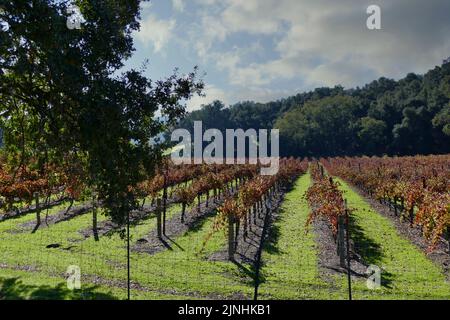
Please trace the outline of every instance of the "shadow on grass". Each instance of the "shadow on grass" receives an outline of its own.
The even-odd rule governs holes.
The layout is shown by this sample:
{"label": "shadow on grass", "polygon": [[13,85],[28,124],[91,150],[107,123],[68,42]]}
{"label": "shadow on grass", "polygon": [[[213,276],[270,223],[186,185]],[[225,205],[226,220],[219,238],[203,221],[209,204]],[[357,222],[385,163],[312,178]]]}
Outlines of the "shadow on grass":
{"label": "shadow on grass", "polygon": [[185,251],[185,249],[178,244],[178,243],[168,236],[165,237],[168,239],[168,240],[182,251]]}
{"label": "shadow on grass", "polygon": [[[231,262],[236,265],[238,267],[239,273],[240,278],[242,279],[246,278],[247,279],[251,279],[251,283],[254,287],[257,282],[257,269],[255,265],[253,264],[249,264],[249,267],[247,267],[235,260]],[[259,275],[260,277],[259,282],[261,282],[261,275]]]}
{"label": "shadow on grass", "polygon": [[271,254],[282,255],[283,253],[279,246],[279,239],[281,234],[280,227],[277,223],[281,220],[286,211],[282,206],[282,204],[285,200],[284,196],[294,189],[294,183],[292,183],[283,189],[283,198],[280,204],[275,210],[278,214],[277,214],[275,219],[271,221],[271,218],[265,220],[264,222],[266,230],[264,230],[257,258],[253,267],[254,271],[253,279],[254,279],[255,292],[254,299],[257,299],[258,295],[258,290],[260,285],[266,282],[266,276],[264,267],[266,263],[262,257],[263,253],[267,253]]}
{"label": "shadow on grass", "polygon": [[85,287],[79,290],[69,290],[64,282],[54,286],[45,285],[41,286],[27,285],[22,282],[18,276],[14,278],[0,278],[0,300],[77,300],[116,300],[117,298],[109,294],[97,292],[98,286]]}
{"label": "shadow on grass", "polygon": [[364,230],[357,224],[357,220],[351,214],[349,218],[350,228],[350,236],[354,243],[356,253],[361,256],[362,262],[368,265],[375,265],[380,262],[382,257],[382,253],[380,245],[373,240],[365,235]]}
{"label": "shadow on grass", "polygon": [[[366,236],[363,229],[358,225],[356,219],[351,215],[349,216],[350,232],[350,236],[354,243],[354,249],[356,253],[360,258],[361,262],[368,266],[371,265],[380,265],[383,255],[380,244],[379,244],[372,239]],[[391,284],[393,280],[393,274],[383,270],[382,273],[382,280],[381,285],[387,288],[392,288]]]}
{"label": "shadow on grass", "polygon": [[[283,254],[283,252],[280,248],[278,242],[279,239],[281,234],[280,227],[280,226],[276,224],[272,224],[274,225],[271,225],[268,232],[268,236],[263,246],[263,252],[265,252],[271,254],[275,254],[279,255]],[[285,210],[280,210],[280,215],[283,215],[284,211]]]}

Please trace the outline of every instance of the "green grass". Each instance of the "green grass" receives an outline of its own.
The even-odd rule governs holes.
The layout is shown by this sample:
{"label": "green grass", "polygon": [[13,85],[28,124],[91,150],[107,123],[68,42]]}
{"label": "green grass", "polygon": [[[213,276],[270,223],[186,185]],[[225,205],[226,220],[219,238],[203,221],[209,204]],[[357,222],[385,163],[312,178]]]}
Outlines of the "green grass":
{"label": "green grass", "polygon": [[[78,231],[91,227],[92,214],[88,213],[37,231],[17,233],[19,224],[35,220],[35,215],[31,213],[19,218],[7,220],[0,223],[0,299],[125,299],[127,295],[126,286],[126,242],[116,234],[109,237],[103,237],[97,242],[92,238],[85,239]],[[252,298],[254,286],[252,268],[248,265],[239,265],[224,261],[211,261],[207,258],[213,253],[226,247],[226,238],[223,232],[215,234],[200,253],[203,241],[212,228],[213,218],[209,217],[194,229],[172,240],[171,249],[162,251],[154,255],[131,252],[131,275],[134,286],[132,299],[167,299]],[[317,248],[314,232],[305,233],[305,224],[309,209],[303,196],[310,183],[310,176],[307,174],[298,179],[282,205],[280,217],[272,229],[271,241],[266,244],[263,254],[262,282],[259,288],[259,298],[264,299],[346,299],[346,277],[342,275],[324,277],[318,267]],[[347,186],[343,184],[345,195],[351,207],[355,208],[352,233],[355,240],[368,246],[363,255],[367,261],[383,268],[384,287],[376,291],[367,289],[364,281],[353,279],[355,299],[444,299],[450,297],[450,287],[439,267],[435,265],[418,249],[399,235],[390,221],[372,210],[368,204]],[[80,265],[82,290],[71,291],[66,288],[66,271],[69,265]],[[156,218],[152,216],[132,227],[132,244],[156,228]],[[169,207],[167,214],[169,219],[180,211],[180,205],[174,204]],[[51,216],[67,205],[61,205],[48,210]],[[46,249],[48,244],[60,243],[60,248]],[[106,217],[99,215],[99,221],[105,221]]]}
{"label": "green grass", "polygon": [[[425,254],[408,241],[400,236],[394,226],[390,221],[373,210],[368,203],[341,181],[349,206],[353,208],[351,232],[352,238],[362,248],[361,252],[366,262],[382,267],[382,287],[377,290],[368,290],[365,279],[352,278],[353,299],[450,299],[450,284],[446,281],[441,269],[428,259]],[[281,209],[280,216],[272,228],[271,241],[265,245],[263,253],[262,283],[259,290],[261,299],[348,299],[346,275],[325,275],[318,267],[318,255],[314,232],[305,233],[305,224],[310,209],[303,196],[310,183],[310,177],[308,173],[299,179],[292,190],[287,195]]]}
{"label": "green grass", "polygon": [[341,187],[348,202],[349,207],[355,209],[352,215],[352,239],[359,244],[364,259],[368,264],[372,264],[382,268],[382,287],[377,290],[368,290],[365,281],[354,281],[354,299],[450,299],[450,285],[446,280],[441,268],[433,263],[422,251],[400,235],[390,220],[376,212],[362,197],[354,192],[344,181],[340,180]]}
{"label": "green grass", "polygon": [[345,291],[320,277],[318,266],[318,255],[314,232],[310,230],[307,234],[305,226],[309,212],[308,202],[303,197],[311,182],[310,174],[304,174],[295,184],[292,191],[288,192],[282,205],[279,217],[271,229],[271,239],[264,247],[263,255],[262,282],[259,291],[260,299],[286,299],[290,300],[305,299],[339,299],[343,297]]}
{"label": "green grass", "polygon": [[[126,280],[126,244],[117,234],[107,237],[101,237],[97,243],[92,237],[85,240],[79,231],[91,227],[92,214],[88,213],[68,221],[53,225],[34,233],[10,233],[20,224],[35,219],[33,214],[0,223],[0,240],[3,248],[0,252],[0,292],[14,292],[14,286],[21,287],[17,292],[24,291],[20,298],[34,298],[33,291],[41,292],[39,298],[48,293],[48,298],[54,298],[57,293],[52,294],[50,288],[54,288],[56,292],[61,292],[60,298],[89,297],[126,299],[124,287]],[[223,248],[225,244],[225,237],[223,233],[216,233],[207,244],[204,251],[199,254],[203,241],[212,228],[212,218],[208,218],[196,229],[173,240],[177,243],[172,245],[172,250],[166,250],[154,255],[133,252],[131,256],[132,281],[140,286],[141,290],[132,290],[133,298],[161,299],[192,298],[226,298],[237,294],[250,297],[252,290],[251,278],[246,274],[246,270],[228,262],[213,262],[207,260],[208,255]],[[69,265],[79,265],[82,273],[82,295],[63,291],[65,287],[65,273]],[[156,227],[156,219],[152,216],[132,228],[132,243],[146,235]],[[172,205],[167,211],[168,219],[181,210],[180,205]],[[47,249],[46,245],[57,243],[62,247],[54,249]],[[51,208],[50,214],[55,214],[61,207]],[[93,287],[93,278],[97,278],[98,285]],[[99,216],[99,221],[105,220],[105,216]],[[40,290],[40,286],[47,286],[44,290]],[[10,295],[17,298],[17,294]]]}

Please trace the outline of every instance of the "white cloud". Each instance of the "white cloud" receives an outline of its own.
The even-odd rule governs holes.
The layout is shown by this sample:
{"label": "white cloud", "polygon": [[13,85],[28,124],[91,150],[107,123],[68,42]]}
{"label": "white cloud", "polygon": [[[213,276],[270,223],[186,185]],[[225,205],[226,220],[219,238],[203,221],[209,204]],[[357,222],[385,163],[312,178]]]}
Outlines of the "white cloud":
{"label": "white cloud", "polygon": [[[240,100],[254,99],[259,101],[286,96],[297,92],[286,90],[286,85],[301,91],[320,86],[333,86],[339,84],[350,87],[364,84],[381,76],[399,78],[410,72],[422,73],[440,63],[450,53],[450,18],[450,0],[339,0],[195,0],[191,3],[183,0],[171,0],[173,10],[184,13],[176,19],[159,20],[150,11],[142,23],[141,30],[136,36],[137,40],[152,46],[155,52],[161,51],[172,41],[177,41],[187,53],[194,51],[194,57],[186,56],[194,64],[200,64],[210,74],[217,74],[227,82],[226,88],[210,85],[206,89],[207,98],[195,98],[188,103],[190,110],[217,99],[230,103]],[[382,10],[382,31],[371,31],[366,28],[367,6],[378,3]]]}
{"label": "white cloud", "polygon": [[192,34],[192,39],[191,43],[193,43],[196,50],[197,54],[200,58],[205,59],[210,55],[211,48],[215,42],[222,42],[227,38],[228,32],[225,26],[219,21],[211,16],[205,15],[201,17],[201,23]]}
{"label": "white cloud", "polygon": [[162,50],[168,43],[172,36],[172,32],[176,25],[175,19],[165,20],[161,20],[157,19],[154,15],[150,14],[148,17],[141,22],[141,27],[140,31],[136,33],[136,38],[140,41],[146,46],[152,43],[154,52],[158,52]]}
{"label": "white cloud", "polygon": [[216,100],[220,100],[221,101],[226,105],[229,103],[226,95],[224,91],[212,85],[207,85],[204,90],[205,97],[195,96],[187,102],[187,111],[191,111],[199,109],[203,105],[211,103]]}
{"label": "white cloud", "polygon": [[[198,3],[208,4],[207,10],[202,11],[200,29],[196,30],[194,41],[199,57],[207,59],[220,70],[227,72],[230,84],[238,88],[252,86],[262,90],[273,85],[280,80],[299,80],[305,87],[342,84],[347,87],[361,85],[380,76],[399,78],[410,72],[422,73],[442,62],[450,50],[450,20],[446,16],[450,9],[450,2],[446,0],[423,1],[419,0],[358,0],[316,0],[224,0],[220,2],[213,0],[197,0]],[[244,61],[245,51],[227,47],[227,40],[239,32],[273,37],[275,54],[271,54],[263,61]],[[371,31],[366,28],[366,8],[373,3],[380,5],[382,12],[382,31]]]}
{"label": "white cloud", "polygon": [[184,0],[172,0],[172,5],[175,10],[179,12],[183,12],[185,7],[184,4],[185,6]]}
{"label": "white cloud", "polygon": [[244,1],[238,0],[229,0],[227,8],[222,12],[221,17],[225,25],[227,25],[231,32],[235,32],[242,31],[255,34],[271,34],[275,33],[280,29],[280,25],[283,19],[277,19],[277,17],[273,18],[274,12],[277,12],[278,1],[274,1],[248,0]]}

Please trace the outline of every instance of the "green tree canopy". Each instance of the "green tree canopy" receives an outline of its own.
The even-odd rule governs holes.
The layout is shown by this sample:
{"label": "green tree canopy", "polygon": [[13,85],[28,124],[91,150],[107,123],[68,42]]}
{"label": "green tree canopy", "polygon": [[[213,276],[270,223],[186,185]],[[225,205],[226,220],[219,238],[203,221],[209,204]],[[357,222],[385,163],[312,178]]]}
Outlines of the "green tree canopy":
{"label": "green tree canopy", "polygon": [[[140,71],[132,70],[120,73],[124,62],[134,52],[132,32],[139,30],[140,0],[74,1],[85,19],[80,29],[67,29],[69,1],[36,0],[32,1],[9,1],[1,0],[0,20],[8,25],[8,30],[0,34],[0,111],[4,128],[19,128],[20,132],[13,138],[11,131],[5,134],[11,138],[6,140],[11,148],[15,147],[20,155],[19,165],[23,165],[26,158],[38,158],[40,163],[63,162],[67,157],[85,159],[90,184],[97,189],[100,198],[115,222],[123,223],[127,213],[137,205],[131,188],[151,173],[154,165],[160,159],[163,146],[154,143],[153,138],[177,121],[186,112],[183,102],[203,89],[203,83],[196,80],[196,71],[182,77],[176,72],[166,79],[152,82]],[[27,124],[21,130],[21,122]]]}

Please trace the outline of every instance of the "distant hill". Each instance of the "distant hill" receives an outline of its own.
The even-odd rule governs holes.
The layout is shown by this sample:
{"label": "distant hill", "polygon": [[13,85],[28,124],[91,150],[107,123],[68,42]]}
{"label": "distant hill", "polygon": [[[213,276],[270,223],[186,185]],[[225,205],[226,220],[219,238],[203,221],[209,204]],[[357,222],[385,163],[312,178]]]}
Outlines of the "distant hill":
{"label": "distant hill", "polygon": [[257,129],[262,128],[280,128],[281,146],[281,153],[286,156],[380,155],[384,154],[395,155],[450,153],[450,63],[446,62],[423,75],[410,74],[398,81],[382,77],[364,86],[346,90],[339,86],[332,88],[320,88],[283,99],[266,103],[257,103],[252,101],[242,102],[227,107],[219,101],[214,102],[188,114],[184,120],[178,126],[192,131],[193,121],[202,120],[204,129],[213,128],[223,130],[227,128]]}

